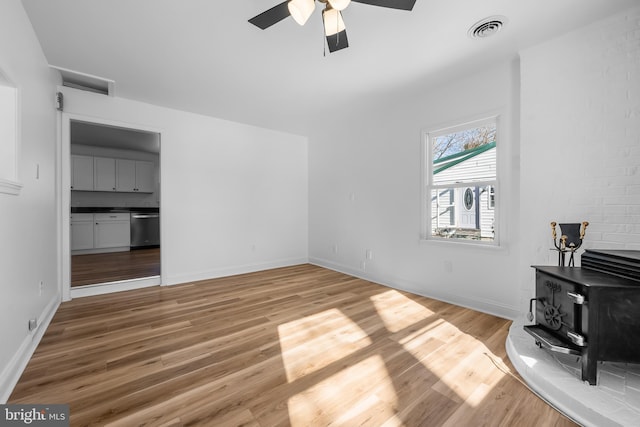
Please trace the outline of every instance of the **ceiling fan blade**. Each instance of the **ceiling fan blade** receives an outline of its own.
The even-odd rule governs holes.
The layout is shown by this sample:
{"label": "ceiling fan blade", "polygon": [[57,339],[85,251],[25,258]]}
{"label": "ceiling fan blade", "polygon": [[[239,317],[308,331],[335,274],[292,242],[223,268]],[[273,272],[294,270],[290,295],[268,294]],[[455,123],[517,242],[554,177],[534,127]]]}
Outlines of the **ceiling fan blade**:
{"label": "ceiling fan blade", "polygon": [[285,1],[248,20],[249,22],[264,30],[265,29],[273,25],[290,16],[288,5],[289,1]]}
{"label": "ceiling fan blade", "polygon": [[358,3],[359,3],[388,8],[404,10],[408,10],[409,11],[413,9],[416,0],[351,0]]}
{"label": "ceiling fan blade", "polygon": [[326,36],[328,46],[330,53],[349,47],[347,37],[346,30],[343,30],[338,33],[330,36]]}

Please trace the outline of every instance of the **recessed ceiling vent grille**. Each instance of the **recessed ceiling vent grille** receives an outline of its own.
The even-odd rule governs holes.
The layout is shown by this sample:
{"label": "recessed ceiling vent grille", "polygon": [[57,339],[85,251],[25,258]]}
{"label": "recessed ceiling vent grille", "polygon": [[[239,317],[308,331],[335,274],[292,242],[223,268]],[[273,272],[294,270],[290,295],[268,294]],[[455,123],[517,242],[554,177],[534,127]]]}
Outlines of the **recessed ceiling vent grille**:
{"label": "recessed ceiling vent grille", "polygon": [[471,27],[468,32],[469,37],[474,38],[486,38],[491,36],[495,34],[501,30],[505,26],[507,21],[506,17],[502,16],[493,16],[484,19],[478,22]]}

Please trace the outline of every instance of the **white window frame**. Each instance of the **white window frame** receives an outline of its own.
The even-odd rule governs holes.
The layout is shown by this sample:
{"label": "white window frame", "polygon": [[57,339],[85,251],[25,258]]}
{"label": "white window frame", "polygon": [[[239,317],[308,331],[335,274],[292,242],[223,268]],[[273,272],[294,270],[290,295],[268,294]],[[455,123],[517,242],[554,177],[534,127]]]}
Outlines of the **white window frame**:
{"label": "white window frame", "polygon": [[[497,148],[504,144],[501,140],[502,131],[501,126],[500,114],[491,114],[457,123],[425,129],[422,133],[421,149],[422,169],[421,228],[421,242],[440,242],[461,245],[471,245],[481,247],[501,247],[500,230],[500,204],[501,206],[500,178],[501,174],[500,159],[502,148]],[[435,138],[445,135],[483,126],[489,124],[496,124],[496,178],[492,180],[484,180],[439,184],[433,184],[433,154],[432,143]],[[490,186],[494,188],[494,206],[490,209],[494,210],[494,237],[492,241],[455,238],[449,238],[438,236],[432,234],[432,208],[431,199],[433,190],[439,190],[472,187]],[[491,194],[487,203],[491,203]],[[453,209],[459,209],[463,206],[457,206]],[[480,203],[479,199],[474,203]]]}
{"label": "white window frame", "polygon": [[12,195],[19,195],[23,186],[19,181],[18,176],[20,142],[21,138],[20,113],[20,93],[18,89],[6,75],[0,69],[0,89],[2,90],[0,104],[0,127],[4,129],[0,129],[0,154],[3,158],[5,167],[0,170],[0,193]]}

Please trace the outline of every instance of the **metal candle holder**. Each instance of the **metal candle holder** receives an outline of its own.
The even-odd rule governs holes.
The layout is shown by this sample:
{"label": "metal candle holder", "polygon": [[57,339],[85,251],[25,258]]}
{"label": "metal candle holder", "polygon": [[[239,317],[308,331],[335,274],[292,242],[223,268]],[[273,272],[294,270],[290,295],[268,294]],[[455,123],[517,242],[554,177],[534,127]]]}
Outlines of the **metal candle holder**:
{"label": "metal candle holder", "polygon": [[[589,224],[586,220],[581,223],[558,224],[555,222],[550,222],[555,249],[558,251],[558,266],[565,266],[565,256],[568,251],[570,254],[568,267],[574,267],[574,253],[581,245],[585,235],[586,229]],[[561,237],[558,241],[557,237],[556,230],[556,225],[560,226]]]}

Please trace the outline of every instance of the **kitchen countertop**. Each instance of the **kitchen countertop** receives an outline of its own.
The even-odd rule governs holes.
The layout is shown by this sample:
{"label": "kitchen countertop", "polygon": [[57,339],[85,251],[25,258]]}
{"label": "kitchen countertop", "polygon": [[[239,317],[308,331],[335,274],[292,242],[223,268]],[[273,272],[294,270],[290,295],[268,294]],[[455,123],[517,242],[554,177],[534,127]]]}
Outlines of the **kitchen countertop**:
{"label": "kitchen countertop", "polygon": [[126,213],[130,212],[151,213],[159,213],[159,208],[155,207],[71,207],[71,213]]}

